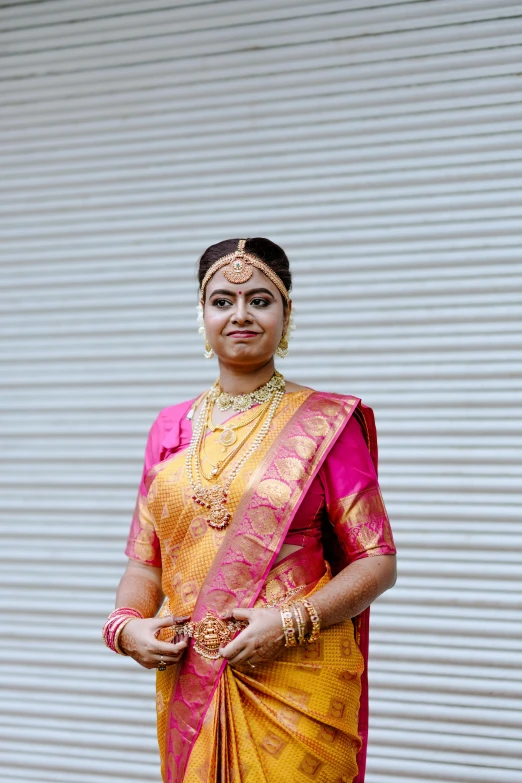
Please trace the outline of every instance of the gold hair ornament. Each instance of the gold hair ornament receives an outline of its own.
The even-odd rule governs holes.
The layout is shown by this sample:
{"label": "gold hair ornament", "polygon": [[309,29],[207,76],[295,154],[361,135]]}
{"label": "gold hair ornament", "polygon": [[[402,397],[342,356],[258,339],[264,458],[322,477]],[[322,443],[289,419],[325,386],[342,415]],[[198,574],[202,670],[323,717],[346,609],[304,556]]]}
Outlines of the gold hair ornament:
{"label": "gold hair ornament", "polygon": [[276,273],[264,262],[256,256],[245,251],[246,239],[239,240],[237,249],[232,253],[226,255],[217,260],[207,271],[201,284],[201,298],[204,298],[206,286],[214,274],[221,269],[226,279],[230,282],[236,284],[246,283],[252,276],[254,267],[259,269],[279,290],[287,304],[290,305],[290,297],[285,285]]}

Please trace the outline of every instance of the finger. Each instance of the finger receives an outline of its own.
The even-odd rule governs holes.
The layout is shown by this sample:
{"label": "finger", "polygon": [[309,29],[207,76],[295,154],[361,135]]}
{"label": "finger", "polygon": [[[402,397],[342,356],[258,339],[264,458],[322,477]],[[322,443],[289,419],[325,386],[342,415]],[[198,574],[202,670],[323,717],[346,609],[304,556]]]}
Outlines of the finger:
{"label": "finger", "polygon": [[242,649],[237,651],[227,659],[229,664],[236,665],[234,664],[240,663],[242,659],[246,659],[248,657],[246,653],[245,649]]}
{"label": "finger", "polygon": [[188,645],[188,641],[189,640],[185,639],[175,644],[167,642],[162,642],[158,640],[155,640],[154,647],[154,652],[158,654],[169,655],[176,654],[181,651],[185,649]]}
{"label": "finger", "polygon": [[179,617],[171,615],[167,615],[169,616],[155,618],[155,625],[158,629],[175,625],[185,622],[189,619],[189,616],[185,617]]}
{"label": "finger", "polygon": [[176,634],[170,641],[171,645],[177,644],[188,639],[189,638],[187,635],[183,634]]}
{"label": "finger", "polygon": [[242,620],[246,620],[250,623],[252,613],[252,609],[244,609],[239,607],[232,610],[232,615],[235,619]]}
{"label": "finger", "polygon": [[162,666],[171,666],[177,664],[179,664],[181,659],[181,655],[175,658],[173,657],[169,658],[165,656],[161,657],[155,657],[151,662],[152,668],[158,668]]}
{"label": "finger", "polygon": [[251,651],[249,652],[248,648],[243,648],[234,656],[228,660],[229,665],[235,666],[240,665],[246,664],[247,660],[250,660],[253,654]]}
{"label": "finger", "polygon": [[163,663],[166,665],[171,665],[180,662],[182,656],[180,652],[177,656],[173,656],[169,657],[165,655],[159,656],[161,655],[156,655],[151,658],[151,661],[155,666],[160,665]]}
{"label": "finger", "polygon": [[183,646],[178,649],[172,649],[166,652],[162,650],[155,650],[151,651],[150,655],[156,660],[165,660],[165,661],[169,660],[177,662],[183,654],[186,648],[187,647]]}
{"label": "finger", "polygon": [[189,641],[187,638],[182,638],[175,643],[171,643],[171,647],[174,652],[177,652],[182,651],[188,647]]}
{"label": "finger", "polygon": [[219,652],[221,656],[229,661],[236,657],[239,653],[245,649],[244,642],[239,641],[235,639],[224,648],[220,648]]}
{"label": "finger", "polygon": [[229,659],[235,654],[236,654],[239,648],[238,649],[237,641],[235,645],[234,642],[231,642],[223,648],[219,648],[219,653],[222,658]]}
{"label": "finger", "polygon": [[181,624],[186,622],[190,619],[190,615],[186,616],[179,617],[173,615],[172,618],[174,622],[172,623],[175,624]]}

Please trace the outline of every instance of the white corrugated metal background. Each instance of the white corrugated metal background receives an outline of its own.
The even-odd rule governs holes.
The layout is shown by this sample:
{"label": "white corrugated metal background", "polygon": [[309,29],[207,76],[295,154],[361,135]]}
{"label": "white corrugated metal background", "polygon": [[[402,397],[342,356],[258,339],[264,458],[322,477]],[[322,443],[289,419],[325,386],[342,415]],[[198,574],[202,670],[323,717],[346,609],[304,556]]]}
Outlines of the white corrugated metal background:
{"label": "white corrugated metal background", "polygon": [[321,388],[357,394],[376,409],[380,435],[383,489],[400,549],[400,581],[374,610],[371,678],[373,711],[368,783],[521,783],[522,670],[520,477],[522,132],[521,76],[522,12],[520,2],[389,0],[167,2],[46,0],[42,2],[0,2],[1,397],[1,670],[0,783],[158,782],[153,710],[153,675],[105,651],[97,636],[124,564],[123,547],[134,501],[146,431],[159,408],[197,393],[215,374],[215,365],[204,361],[195,320],[195,259],[208,244],[230,236],[265,235],[284,245],[293,261],[297,327],[289,358],[281,365],[289,377]]}

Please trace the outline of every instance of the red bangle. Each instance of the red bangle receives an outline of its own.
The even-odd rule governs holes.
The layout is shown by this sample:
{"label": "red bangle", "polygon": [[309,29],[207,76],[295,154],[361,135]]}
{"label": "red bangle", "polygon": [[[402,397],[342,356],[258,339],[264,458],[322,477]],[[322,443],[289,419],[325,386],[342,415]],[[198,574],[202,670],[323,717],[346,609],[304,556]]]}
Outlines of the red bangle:
{"label": "red bangle", "polygon": [[120,635],[125,625],[133,619],[144,619],[142,613],[131,607],[122,607],[113,611],[107,619],[103,627],[102,633],[102,637],[107,647],[114,652],[124,655],[118,644]]}

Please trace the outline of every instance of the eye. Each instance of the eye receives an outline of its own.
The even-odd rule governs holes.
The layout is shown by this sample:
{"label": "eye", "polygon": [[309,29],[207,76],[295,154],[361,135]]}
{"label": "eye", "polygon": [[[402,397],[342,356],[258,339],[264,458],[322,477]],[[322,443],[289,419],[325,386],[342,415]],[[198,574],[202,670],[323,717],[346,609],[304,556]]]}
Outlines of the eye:
{"label": "eye", "polygon": [[229,305],[231,304],[229,300],[221,298],[217,299],[212,302],[212,305],[220,309],[224,309],[225,308]]}
{"label": "eye", "polygon": [[266,307],[270,305],[270,301],[267,299],[260,297],[255,297],[255,298],[251,300],[251,304],[257,307]]}

